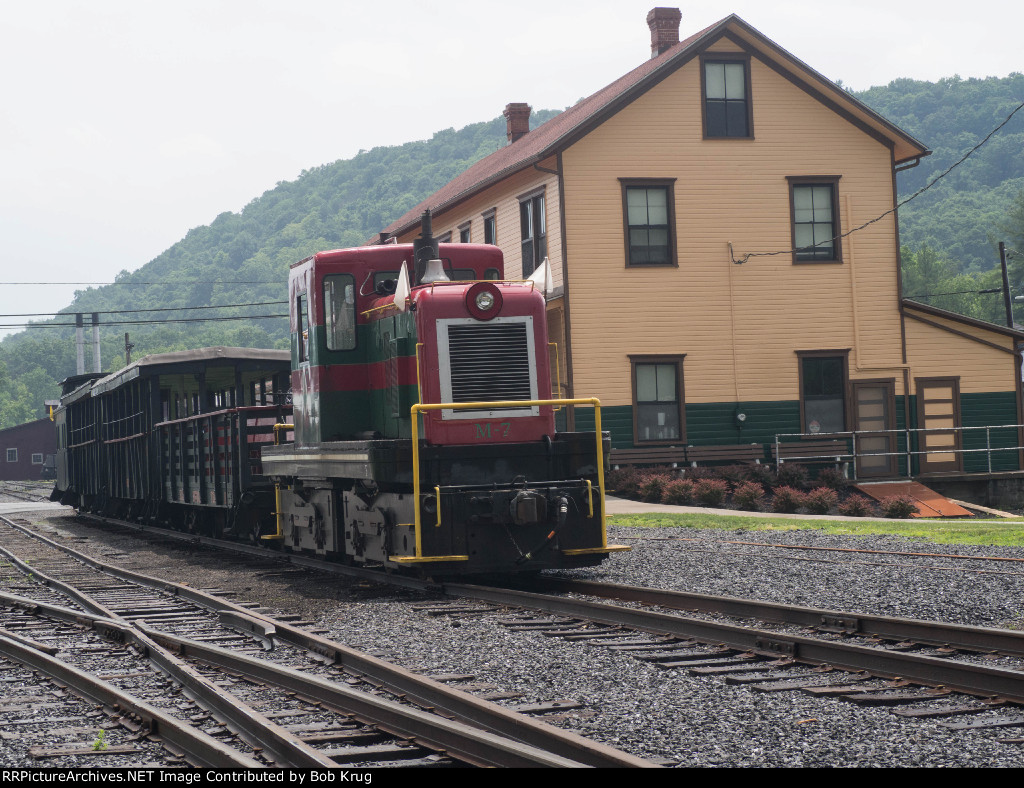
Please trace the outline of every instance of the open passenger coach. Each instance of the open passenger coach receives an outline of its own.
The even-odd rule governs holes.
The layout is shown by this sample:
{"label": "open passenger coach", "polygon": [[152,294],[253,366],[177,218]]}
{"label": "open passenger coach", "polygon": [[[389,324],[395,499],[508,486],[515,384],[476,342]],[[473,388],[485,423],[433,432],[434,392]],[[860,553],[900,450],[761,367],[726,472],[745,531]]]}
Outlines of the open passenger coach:
{"label": "open passenger coach", "polygon": [[260,446],[274,441],[274,425],[291,417],[287,399],[289,363],[287,351],[215,347],[146,356],[109,376],[81,375],[64,380],[60,407],[55,414],[57,434],[57,482],[53,497],[84,511],[173,526],[212,535],[258,536],[260,526],[272,527],[273,485],[261,472]]}

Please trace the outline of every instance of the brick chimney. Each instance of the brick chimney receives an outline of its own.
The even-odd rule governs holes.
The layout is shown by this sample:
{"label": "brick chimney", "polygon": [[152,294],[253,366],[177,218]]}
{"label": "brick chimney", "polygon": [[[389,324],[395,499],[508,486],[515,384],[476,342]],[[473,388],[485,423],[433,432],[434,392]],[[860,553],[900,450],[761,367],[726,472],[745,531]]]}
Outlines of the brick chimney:
{"label": "brick chimney", "polygon": [[646,19],[651,32],[651,40],[652,58],[657,57],[671,47],[679,42],[679,32],[681,17],[681,12],[678,8],[656,7],[649,12]]}
{"label": "brick chimney", "polygon": [[508,103],[503,113],[507,121],[507,138],[510,143],[514,143],[529,132],[529,121],[532,109],[527,103]]}

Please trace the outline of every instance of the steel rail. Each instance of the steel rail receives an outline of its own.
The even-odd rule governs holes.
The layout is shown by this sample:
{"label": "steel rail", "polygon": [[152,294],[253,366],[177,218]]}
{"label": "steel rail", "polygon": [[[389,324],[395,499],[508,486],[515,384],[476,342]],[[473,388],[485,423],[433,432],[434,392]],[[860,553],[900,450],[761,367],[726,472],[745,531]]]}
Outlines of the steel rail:
{"label": "steel rail", "polygon": [[952,660],[782,633],[638,609],[512,590],[446,583],[445,592],[451,596],[516,606],[652,633],[699,640],[761,655],[835,667],[852,671],[867,671],[877,676],[906,680],[930,686],[938,686],[982,697],[998,697],[1017,703],[1024,703],[1024,672],[980,665]]}
{"label": "steel rail", "polygon": [[581,767],[586,765],[514,740],[407,705],[401,704],[290,668],[211,645],[190,640],[142,626],[144,632],[162,645],[192,659],[275,686],[322,704],[337,712],[355,715],[360,721],[433,750],[442,751],[458,759],[483,767]]}
{"label": "steel rail", "polygon": [[111,685],[31,646],[0,634],[0,651],[10,658],[70,687],[75,694],[99,706],[114,707],[142,719],[152,734],[191,755],[193,765],[223,768],[262,768],[261,763],[238,752],[195,728]]}
{"label": "steel rail", "polygon": [[[173,594],[222,615],[239,616],[253,627],[262,627],[267,635],[330,659],[348,672],[379,684],[384,688],[417,704],[460,719],[485,730],[554,754],[586,766],[646,768],[657,767],[655,763],[531,718],[463,691],[291,625],[256,613],[230,601],[187,586],[109,565],[11,522],[13,527],[95,567],[119,577]],[[279,558],[282,562],[387,583],[423,590],[440,588],[425,581],[360,568],[332,565],[299,556],[272,553],[265,549],[201,537],[191,537],[187,540],[265,558]],[[106,521],[139,529],[135,524],[101,518]],[[156,534],[180,537],[161,529],[149,529]]]}
{"label": "steel rail", "polygon": [[[229,693],[224,693],[214,684],[152,639],[138,622],[133,623],[96,601],[89,595],[34,568],[29,567],[5,549],[0,548],[0,552],[14,562],[19,569],[52,587],[57,587],[84,607],[92,617],[91,622],[102,637],[122,643],[131,643],[159,670],[168,675],[199,703],[214,712],[251,746],[261,747],[281,766],[325,769],[339,767],[331,758],[291,734],[285,729]],[[52,547],[61,548],[43,536],[42,541]],[[244,621],[238,616],[232,620],[244,625]],[[4,593],[0,599],[10,597]],[[40,604],[37,610],[46,609]]]}
{"label": "steel rail", "polygon": [[[285,666],[250,657],[230,650],[160,631],[141,622],[133,626],[89,612],[81,612],[0,592],[0,602],[12,608],[25,610],[57,620],[89,627],[116,641],[133,643],[151,657],[150,650],[155,648],[216,667],[227,672],[277,687],[328,707],[338,713],[354,715],[363,723],[437,751],[443,751],[461,760],[481,767],[581,767],[585,765],[534,747],[406,705],[391,701]],[[100,694],[91,686],[101,681],[73,668],[68,669],[81,676],[91,700],[102,699],[108,706],[121,701],[113,693]],[[7,650],[10,642],[22,651],[36,652],[39,646],[20,639],[16,642],[0,633],[0,650]],[[340,768],[329,757],[316,750],[315,768]],[[301,755],[283,760],[284,765],[315,766]],[[262,732],[262,720],[257,720],[247,729]],[[180,679],[179,671],[174,671],[171,678]],[[191,692],[191,681],[182,683]],[[292,737],[282,728],[281,735]],[[262,766],[253,762],[246,766]]]}
{"label": "steel rail", "polygon": [[843,612],[730,597],[722,597],[564,578],[545,577],[537,580],[534,585],[545,589],[627,601],[634,601],[666,608],[750,618],[781,624],[836,629],[848,634],[859,634],[900,641],[907,641],[968,651],[995,652],[1007,655],[1024,656],[1024,632],[1012,630]]}

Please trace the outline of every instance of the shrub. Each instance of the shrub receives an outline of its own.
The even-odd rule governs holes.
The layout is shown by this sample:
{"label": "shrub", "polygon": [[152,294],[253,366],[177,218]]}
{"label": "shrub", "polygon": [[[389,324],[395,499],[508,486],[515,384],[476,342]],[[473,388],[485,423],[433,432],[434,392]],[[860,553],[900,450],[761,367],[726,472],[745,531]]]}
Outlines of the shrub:
{"label": "shrub", "polygon": [[789,486],[781,486],[776,489],[772,501],[772,507],[773,511],[781,513],[789,513],[796,512],[804,503],[804,493],[799,490]]}
{"label": "shrub", "polygon": [[866,517],[871,515],[874,510],[874,505],[867,497],[859,495],[851,495],[839,505],[838,510],[841,514],[851,517]]}
{"label": "shrub", "polygon": [[753,481],[748,481],[739,485],[734,492],[733,497],[733,502],[738,508],[743,510],[758,511],[763,506],[765,494],[761,485]]}
{"label": "shrub", "polygon": [[755,464],[748,466],[748,477],[750,481],[758,483],[765,488],[770,488],[776,486],[777,482],[777,478],[773,466],[769,464]]}
{"label": "shrub", "polygon": [[916,502],[913,498],[907,495],[894,495],[881,499],[879,504],[885,517],[897,519],[903,519],[911,517],[917,510]]}
{"label": "shrub", "polygon": [[696,482],[697,481],[708,479],[718,479],[719,475],[717,470],[706,466],[699,466],[695,467],[690,467],[685,469],[685,473],[686,477]]}
{"label": "shrub", "polygon": [[825,486],[821,486],[812,490],[805,495],[804,505],[810,513],[817,514],[827,514],[838,502],[838,494],[835,490]]}
{"label": "shrub", "polygon": [[807,487],[808,483],[808,473],[805,467],[798,464],[790,463],[784,463],[779,468],[776,475],[777,483],[782,486],[786,486],[798,489],[803,489]]}
{"label": "shrub", "polygon": [[662,503],[673,505],[686,505],[691,503],[693,499],[695,483],[691,480],[687,479],[674,479],[666,484],[663,494]]}
{"label": "shrub", "polygon": [[750,480],[749,466],[741,464],[733,464],[717,468],[718,476],[728,482],[731,487],[735,488],[740,484]]}
{"label": "shrub", "polygon": [[826,467],[819,472],[816,480],[818,485],[830,488],[837,491],[841,491],[845,489],[849,486],[849,482],[846,478],[843,472],[833,467]]}
{"label": "shrub", "polygon": [[694,498],[700,503],[710,507],[716,507],[721,506],[728,492],[728,486],[727,482],[721,479],[703,479],[696,482],[694,486]]}
{"label": "shrub", "polygon": [[655,473],[644,476],[641,480],[638,489],[639,496],[643,501],[661,503],[666,484],[670,481],[669,477],[662,474]]}
{"label": "shrub", "polygon": [[637,469],[632,467],[624,467],[626,468],[612,469],[607,473],[605,479],[606,487],[624,497],[636,497],[641,478],[641,475]]}

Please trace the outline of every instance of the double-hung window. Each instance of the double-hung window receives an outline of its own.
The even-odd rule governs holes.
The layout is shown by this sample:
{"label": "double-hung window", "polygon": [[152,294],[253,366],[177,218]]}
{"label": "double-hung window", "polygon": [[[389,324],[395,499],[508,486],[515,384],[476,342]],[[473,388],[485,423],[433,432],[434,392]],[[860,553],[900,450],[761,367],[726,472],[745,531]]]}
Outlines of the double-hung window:
{"label": "double-hung window", "polygon": [[753,136],[750,94],[750,78],[749,59],[741,57],[715,58],[706,57],[702,63],[702,75],[704,119],[704,138],[749,138]]}
{"label": "double-hung window", "polygon": [[661,265],[676,265],[676,252],[674,238],[674,202],[673,193],[674,179],[645,180],[620,178],[623,194],[626,262],[628,266]]}
{"label": "double-hung window", "polygon": [[634,407],[634,444],[678,442],[685,439],[685,424],[682,369],[683,356],[630,356]]}
{"label": "double-hung window", "polygon": [[792,240],[795,263],[842,262],[838,205],[838,177],[830,177],[789,178],[792,222]]}
{"label": "double-hung window", "polygon": [[484,240],[484,244],[496,245],[496,210],[493,209],[483,214]]}
{"label": "double-hung window", "polygon": [[546,235],[545,200],[543,191],[520,198],[521,239],[522,261],[522,278],[528,278],[547,256]]}

